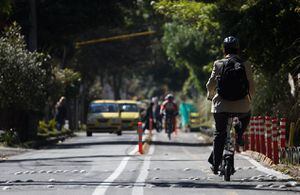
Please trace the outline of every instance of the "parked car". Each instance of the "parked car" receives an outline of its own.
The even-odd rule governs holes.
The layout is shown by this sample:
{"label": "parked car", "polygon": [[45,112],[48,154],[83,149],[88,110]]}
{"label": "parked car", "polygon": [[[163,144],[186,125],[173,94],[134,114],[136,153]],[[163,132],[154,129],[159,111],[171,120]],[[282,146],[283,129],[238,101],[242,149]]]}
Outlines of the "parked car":
{"label": "parked car", "polygon": [[197,109],[194,105],[191,105],[190,120],[190,126],[191,130],[199,130],[200,126],[200,115]]}
{"label": "parked car", "polygon": [[122,127],[123,130],[137,130],[137,125],[140,118],[140,114],[139,109],[137,103],[137,101],[131,100],[120,100],[116,102],[118,102],[120,111],[121,111]]}
{"label": "parked car", "polygon": [[116,101],[112,100],[95,100],[90,103],[87,118],[87,128],[86,135],[88,136],[92,136],[93,132],[115,132],[119,135],[121,135],[122,134],[121,125],[120,111],[119,106]]}

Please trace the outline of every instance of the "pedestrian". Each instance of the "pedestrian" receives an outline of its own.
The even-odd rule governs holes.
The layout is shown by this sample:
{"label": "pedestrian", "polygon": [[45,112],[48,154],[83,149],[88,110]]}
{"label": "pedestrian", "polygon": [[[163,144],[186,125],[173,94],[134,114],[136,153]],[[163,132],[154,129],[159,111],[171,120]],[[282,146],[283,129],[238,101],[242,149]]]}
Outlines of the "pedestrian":
{"label": "pedestrian", "polygon": [[160,132],[162,129],[162,118],[160,114],[160,105],[158,99],[158,97],[152,97],[152,101],[153,105],[152,107],[153,117],[154,128],[155,127],[157,132]]}
{"label": "pedestrian", "polygon": [[186,102],[186,97],[184,96],[182,96],[182,100],[179,106],[179,113],[181,120],[181,126],[183,131],[188,132],[190,131],[190,119],[191,105],[187,103]]}
{"label": "pedestrian", "polygon": [[[224,39],[223,44],[223,49],[225,57],[223,59],[215,61],[213,65],[213,69],[210,77],[206,85],[208,93],[207,98],[212,101],[212,106],[211,111],[213,114],[215,121],[215,125],[216,129],[214,133],[213,150],[208,160],[211,165],[211,168],[214,174],[217,174],[221,163],[226,137],[226,132],[229,114],[233,113],[238,117],[240,122],[239,128],[236,129],[237,136],[236,143],[240,145],[244,145],[242,136],[249,123],[251,114],[250,104],[254,94],[254,86],[253,77],[250,64],[246,61],[242,60],[239,55],[239,43],[237,38],[231,36]],[[238,72],[235,77],[231,74],[233,71]]]}
{"label": "pedestrian", "polygon": [[66,98],[63,96],[62,96],[57,103],[55,107],[55,120],[57,124],[56,126],[58,131],[59,130],[60,131],[65,123],[66,118],[67,114],[66,102]]}
{"label": "pedestrian", "polygon": [[145,123],[144,128],[144,132],[147,128],[149,131],[150,127],[150,119],[152,119],[152,128],[157,128],[155,129],[159,132],[161,129],[161,128],[158,123],[161,123],[160,109],[160,105],[158,103],[158,99],[157,97],[153,97],[150,101],[150,103],[146,110],[145,116],[144,116],[143,120]]}

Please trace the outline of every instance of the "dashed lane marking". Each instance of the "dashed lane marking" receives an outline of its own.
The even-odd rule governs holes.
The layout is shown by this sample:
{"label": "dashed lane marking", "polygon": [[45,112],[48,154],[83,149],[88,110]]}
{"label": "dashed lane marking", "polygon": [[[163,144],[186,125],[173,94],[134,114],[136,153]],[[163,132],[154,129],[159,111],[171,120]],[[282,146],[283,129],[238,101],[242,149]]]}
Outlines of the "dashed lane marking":
{"label": "dashed lane marking", "polygon": [[[110,176],[97,186],[92,195],[105,195],[106,192],[112,182],[119,177],[121,173],[125,170],[127,164],[131,157],[124,157],[116,170]],[[138,148],[138,146],[136,146],[129,154],[129,155],[133,155],[137,152]]]}
{"label": "dashed lane marking", "polygon": [[[143,195],[144,191],[144,186],[145,180],[146,180],[149,173],[150,164],[151,156],[154,152],[155,147],[153,146],[155,145],[151,145],[149,151],[148,156],[145,157],[140,173],[136,181],[132,191],[132,195]],[[152,140],[155,140],[155,136],[153,136]]]}

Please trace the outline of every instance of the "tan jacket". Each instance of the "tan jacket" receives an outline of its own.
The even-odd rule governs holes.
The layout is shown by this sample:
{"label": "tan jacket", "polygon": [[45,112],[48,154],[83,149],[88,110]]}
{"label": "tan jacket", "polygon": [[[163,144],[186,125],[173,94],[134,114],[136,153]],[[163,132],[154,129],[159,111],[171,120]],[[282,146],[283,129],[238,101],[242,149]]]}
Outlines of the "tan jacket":
{"label": "tan jacket", "polygon": [[[247,96],[243,99],[235,101],[228,101],[223,99],[216,93],[217,81],[217,77],[220,76],[221,70],[222,65],[223,67],[223,62],[220,60],[218,60],[214,62],[213,69],[210,77],[206,85],[208,94],[207,93],[207,97],[210,101],[212,98],[212,105],[211,112],[214,113],[226,112],[237,113],[245,113],[250,111],[250,105],[251,99],[253,99],[255,89],[254,88],[254,84],[253,77],[251,69],[251,65],[247,62],[243,62],[246,70],[246,74],[249,82],[249,95]],[[236,55],[228,55],[224,58],[228,58]]]}

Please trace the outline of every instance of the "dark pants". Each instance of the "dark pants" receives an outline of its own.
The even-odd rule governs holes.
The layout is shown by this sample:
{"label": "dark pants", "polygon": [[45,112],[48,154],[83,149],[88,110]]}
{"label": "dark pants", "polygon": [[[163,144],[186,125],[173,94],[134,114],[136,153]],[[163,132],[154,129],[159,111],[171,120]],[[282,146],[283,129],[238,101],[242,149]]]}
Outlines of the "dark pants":
{"label": "dark pants", "polygon": [[[230,113],[214,113],[214,116],[216,129],[214,133],[213,150],[208,160],[209,163],[218,168],[221,163],[223,153],[226,140],[227,132],[226,133],[228,120],[230,116]],[[241,137],[246,129],[249,123],[251,115],[251,111],[247,113],[237,113],[235,116],[239,118],[240,123],[241,121],[241,125],[239,128],[235,128],[237,135]]]}

